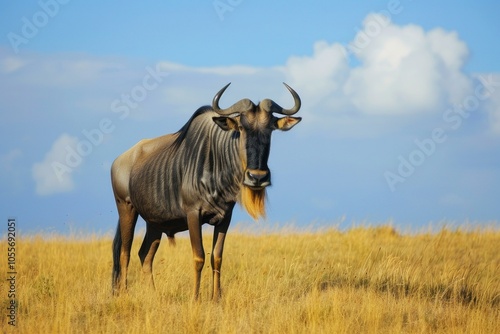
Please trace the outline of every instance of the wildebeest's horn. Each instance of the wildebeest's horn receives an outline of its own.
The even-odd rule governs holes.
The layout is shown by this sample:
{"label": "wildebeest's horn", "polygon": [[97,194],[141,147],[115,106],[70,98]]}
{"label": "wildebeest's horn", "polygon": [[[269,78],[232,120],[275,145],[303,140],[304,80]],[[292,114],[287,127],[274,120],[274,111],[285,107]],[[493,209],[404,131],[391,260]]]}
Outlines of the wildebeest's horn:
{"label": "wildebeest's horn", "polygon": [[294,99],[294,107],[290,109],[285,109],[283,108],[273,101],[272,101],[268,111],[271,112],[286,115],[292,115],[298,112],[301,106],[301,100],[298,94],[289,86],[286,83],[282,82],[292,95]]}
{"label": "wildebeest's horn", "polygon": [[221,89],[214,97],[212,104],[212,109],[213,107],[214,111],[221,115],[229,115],[237,113],[240,113],[251,109],[252,107],[252,102],[248,99],[243,99],[234,104],[230,107],[226,109],[221,109],[219,106],[219,100],[220,98],[227,88],[231,83],[229,83]]}

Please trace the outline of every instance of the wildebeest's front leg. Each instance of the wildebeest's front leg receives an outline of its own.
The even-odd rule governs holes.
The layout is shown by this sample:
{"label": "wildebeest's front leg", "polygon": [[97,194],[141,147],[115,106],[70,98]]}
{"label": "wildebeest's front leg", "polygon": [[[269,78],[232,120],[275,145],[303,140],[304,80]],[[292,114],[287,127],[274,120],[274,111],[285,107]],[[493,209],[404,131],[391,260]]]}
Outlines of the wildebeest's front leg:
{"label": "wildebeest's front leg", "polygon": [[193,297],[195,301],[198,299],[200,286],[201,274],[204,264],[205,260],[205,256],[202,239],[202,226],[199,211],[190,211],[187,216],[187,221],[193,254],[195,274],[195,280]]}
{"label": "wildebeest's front leg", "polygon": [[211,264],[213,272],[213,289],[212,300],[217,301],[221,296],[220,280],[221,272],[222,259],[225,237],[231,220],[232,208],[226,215],[222,221],[214,227],[214,231],[212,249],[211,260]]}

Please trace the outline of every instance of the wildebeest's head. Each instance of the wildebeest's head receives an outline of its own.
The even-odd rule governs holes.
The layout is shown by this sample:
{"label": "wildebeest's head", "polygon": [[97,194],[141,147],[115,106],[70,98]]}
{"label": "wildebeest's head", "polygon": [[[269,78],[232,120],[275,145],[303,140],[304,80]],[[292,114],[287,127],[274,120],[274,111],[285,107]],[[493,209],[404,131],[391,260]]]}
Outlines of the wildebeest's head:
{"label": "wildebeest's head", "polygon": [[[290,116],[298,112],[301,106],[301,101],[299,96],[292,88],[285,84],[286,87],[292,95],[294,100],[294,106],[290,109],[283,108],[273,101],[269,99],[265,99],[256,106],[250,99],[242,99],[226,109],[219,108],[219,100],[222,95],[229,85],[229,83],[219,91],[213,99],[212,108],[221,116],[213,118],[214,122],[221,128],[226,131],[238,131],[240,134],[240,156],[244,170],[243,185],[243,192],[247,190],[248,196],[258,196],[260,193],[262,203],[265,194],[264,189],[271,184],[271,175],[268,165],[268,159],[270,151],[271,137],[272,131],[278,129],[284,131],[290,130],[294,126],[301,121],[301,117],[292,117]],[[263,207],[256,210],[261,212],[251,213],[252,210],[247,207],[247,211],[255,218],[260,215],[263,215]],[[278,118],[273,114],[278,114],[285,115],[285,117]]]}

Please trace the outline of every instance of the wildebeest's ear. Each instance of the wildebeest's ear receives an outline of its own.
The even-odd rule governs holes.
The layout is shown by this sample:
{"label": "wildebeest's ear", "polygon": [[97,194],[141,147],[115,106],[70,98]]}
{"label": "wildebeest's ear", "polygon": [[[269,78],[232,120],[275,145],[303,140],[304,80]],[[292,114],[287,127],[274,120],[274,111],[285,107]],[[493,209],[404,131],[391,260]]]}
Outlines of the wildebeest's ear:
{"label": "wildebeest's ear", "polygon": [[229,117],[219,116],[221,117],[214,117],[212,118],[213,120],[222,130],[226,131],[233,130],[237,131],[238,130],[238,126],[237,121]]}
{"label": "wildebeest's ear", "polygon": [[275,128],[284,131],[288,131],[301,121],[302,117],[292,117],[288,116],[281,118],[277,118],[275,122]]}

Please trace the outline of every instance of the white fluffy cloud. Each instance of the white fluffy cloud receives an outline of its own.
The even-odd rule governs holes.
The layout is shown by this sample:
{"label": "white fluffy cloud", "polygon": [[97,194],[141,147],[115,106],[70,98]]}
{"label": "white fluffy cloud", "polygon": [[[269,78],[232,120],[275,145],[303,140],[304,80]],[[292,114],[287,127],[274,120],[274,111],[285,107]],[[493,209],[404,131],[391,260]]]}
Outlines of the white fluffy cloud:
{"label": "white fluffy cloud", "polygon": [[[456,33],[449,33],[439,29],[425,33],[421,27],[411,25],[405,27],[401,27],[390,24],[382,29],[379,36],[375,36],[366,47],[360,49],[357,55],[362,62],[362,66],[353,69],[345,87],[346,94],[357,108],[364,112],[372,114],[396,114],[431,111],[442,108],[443,103],[451,103],[459,101],[470,89],[470,80],[460,71],[468,52],[464,43],[458,39]],[[367,22],[372,17],[368,17],[365,21],[365,31]],[[365,33],[361,30],[357,35]]]}
{"label": "white fluffy cloud", "polygon": [[43,161],[34,164],[32,170],[32,175],[36,184],[36,193],[39,195],[48,195],[56,193],[72,191],[74,184],[71,173],[74,168],[78,167],[79,162],[69,155],[74,152],[78,142],[78,138],[63,133],[53,144],[50,150],[45,156]]}
{"label": "white fluffy cloud", "polygon": [[[289,59],[285,70],[287,74],[300,90],[305,99],[315,104],[329,102],[324,106],[350,106],[363,114],[374,115],[393,115],[423,112],[442,111],[445,104],[459,102],[471,89],[471,80],[461,71],[468,54],[468,49],[464,42],[460,40],[455,32],[448,32],[439,28],[426,32],[420,27],[415,25],[399,26],[395,25],[379,14],[372,14],[365,19],[363,29],[359,31],[347,48],[335,43],[331,45],[324,42],[316,42],[313,55],[309,57],[293,57]],[[350,56],[355,57],[360,61],[359,66],[351,67],[348,62]]]}

